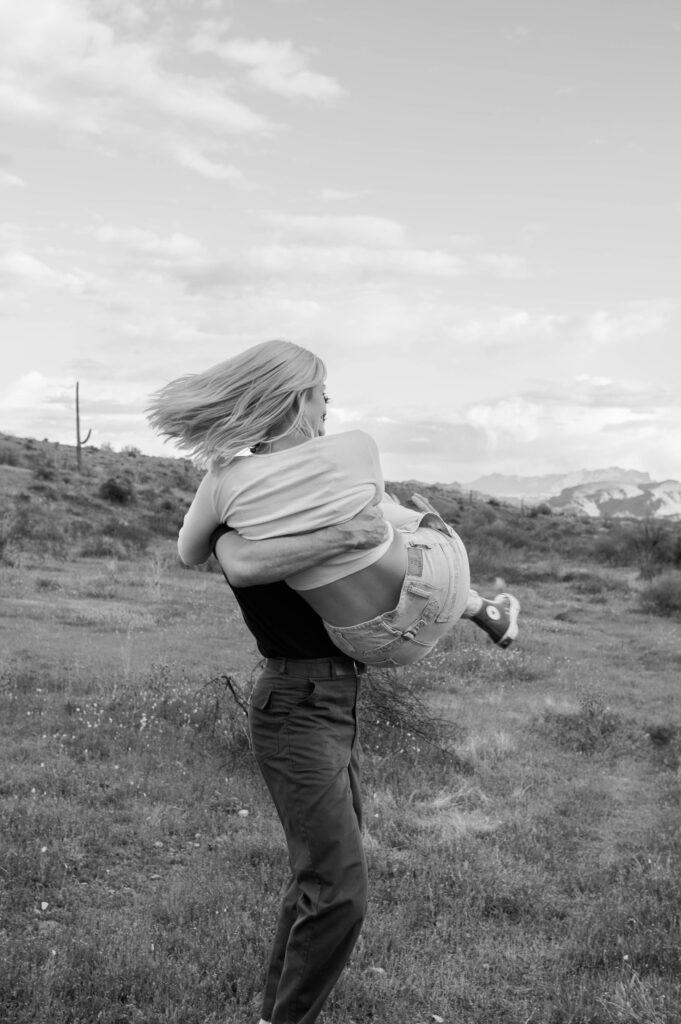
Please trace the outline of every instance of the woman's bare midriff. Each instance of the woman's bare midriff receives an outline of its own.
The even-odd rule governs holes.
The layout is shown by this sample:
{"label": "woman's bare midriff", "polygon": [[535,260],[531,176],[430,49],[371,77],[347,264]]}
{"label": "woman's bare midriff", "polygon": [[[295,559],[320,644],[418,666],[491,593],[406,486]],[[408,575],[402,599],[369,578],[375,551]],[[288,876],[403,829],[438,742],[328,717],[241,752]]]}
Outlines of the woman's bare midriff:
{"label": "woman's bare midriff", "polygon": [[300,596],[329,624],[340,626],[356,625],[392,610],[397,606],[406,570],[407,560],[406,549],[399,533],[395,532],[390,547],[378,561],[346,577],[321,587],[299,592]]}

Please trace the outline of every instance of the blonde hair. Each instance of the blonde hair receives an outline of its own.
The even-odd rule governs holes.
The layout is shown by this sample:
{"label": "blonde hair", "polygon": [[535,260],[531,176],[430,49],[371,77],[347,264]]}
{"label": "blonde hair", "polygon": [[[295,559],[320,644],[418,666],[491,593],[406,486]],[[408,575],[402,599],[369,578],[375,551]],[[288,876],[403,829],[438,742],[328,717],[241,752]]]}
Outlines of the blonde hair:
{"label": "blonde hair", "polygon": [[307,390],[324,382],[326,371],[322,360],[306,349],[286,340],[271,340],[255,346],[202,372],[186,375],[174,380],[153,394],[146,412],[151,425],[163,436],[173,440],[191,455],[208,464],[224,465],[245,448],[253,449],[264,442],[275,440],[297,431],[308,437],[313,437],[313,428],[305,416],[305,399]]}

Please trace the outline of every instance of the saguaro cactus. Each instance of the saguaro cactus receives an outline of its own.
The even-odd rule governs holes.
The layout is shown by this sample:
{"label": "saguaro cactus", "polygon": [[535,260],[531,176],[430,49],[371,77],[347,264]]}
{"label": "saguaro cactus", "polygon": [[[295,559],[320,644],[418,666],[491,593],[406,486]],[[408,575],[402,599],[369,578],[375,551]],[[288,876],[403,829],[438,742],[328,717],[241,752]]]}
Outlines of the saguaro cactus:
{"label": "saguaro cactus", "polygon": [[80,473],[82,469],[82,446],[86,444],[91,434],[91,428],[85,437],[81,439],[80,424],[79,393],[79,383],[77,380],[76,385],[76,426],[77,448],[77,468]]}

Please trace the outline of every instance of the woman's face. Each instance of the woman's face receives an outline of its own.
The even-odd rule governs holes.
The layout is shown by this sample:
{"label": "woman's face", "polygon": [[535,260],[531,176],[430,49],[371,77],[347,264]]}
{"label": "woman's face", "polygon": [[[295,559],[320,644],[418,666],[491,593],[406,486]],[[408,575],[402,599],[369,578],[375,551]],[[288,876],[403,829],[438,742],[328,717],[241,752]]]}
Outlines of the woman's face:
{"label": "woman's face", "polygon": [[319,384],[307,390],[305,397],[305,407],[304,412],[305,418],[310,425],[314,436],[321,436],[325,434],[325,426],[327,397],[325,391],[325,384]]}

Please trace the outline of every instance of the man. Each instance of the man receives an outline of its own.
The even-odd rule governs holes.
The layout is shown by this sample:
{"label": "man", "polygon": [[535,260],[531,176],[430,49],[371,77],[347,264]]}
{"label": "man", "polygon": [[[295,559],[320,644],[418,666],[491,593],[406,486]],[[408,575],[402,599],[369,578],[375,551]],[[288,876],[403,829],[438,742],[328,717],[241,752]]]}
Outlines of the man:
{"label": "man", "polygon": [[356,711],[359,681],[365,667],[343,656],[331,642],[317,614],[282,579],[348,550],[374,547],[384,539],[387,527],[378,509],[369,506],[348,522],[304,535],[250,542],[221,526],[213,536],[214,551],[266,664],[251,695],[249,719],[254,752],[284,829],[292,875],[282,903],[266,977],[260,1024],[313,1024],[356,944],[366,911],[367,871],[361,836],[361,808]]}

